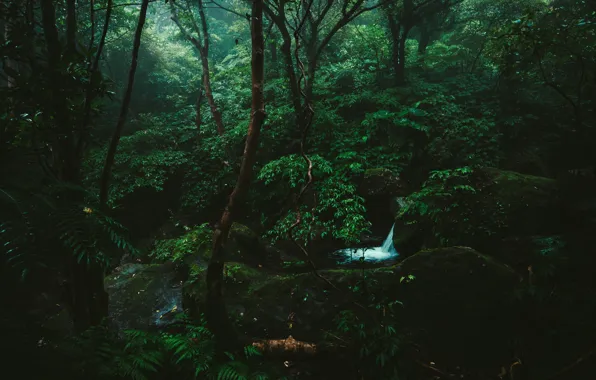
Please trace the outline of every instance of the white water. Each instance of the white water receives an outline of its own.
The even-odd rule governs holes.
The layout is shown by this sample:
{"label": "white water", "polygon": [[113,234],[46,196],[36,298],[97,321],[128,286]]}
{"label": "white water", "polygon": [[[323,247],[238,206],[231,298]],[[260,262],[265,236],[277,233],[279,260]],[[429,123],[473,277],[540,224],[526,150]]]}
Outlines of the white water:
{"label": "white water", "polygon": [[393,225],[388,235],[381,246],[377,247],[363,248],[349,248],[338,251],[343,258],[341,263],[358,262],[363,256],[365,262],[379,262],[397,258],[398,253],[393,245],[393,241],[394,225]]}

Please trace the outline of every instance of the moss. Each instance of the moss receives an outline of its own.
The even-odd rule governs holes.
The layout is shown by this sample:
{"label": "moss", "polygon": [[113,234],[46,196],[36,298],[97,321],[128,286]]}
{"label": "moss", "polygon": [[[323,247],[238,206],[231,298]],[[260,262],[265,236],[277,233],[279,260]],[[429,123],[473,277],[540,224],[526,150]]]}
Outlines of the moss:
{"label": "moss", "polygon": [[511,171],[506,171],[492,168],[488,168],[483,171],[489,175],[494,183],[494,194],[501,199],[511,201],[516,201],[539,202],[547,200],[558,190],[556,180],[549,178],[523,174]]}
{"label": "moss", "polygon": [[239,223],[233,223],[229,233],[229,238],[226,247],[230,260],[243,262],[253,264],[251,265],[263,264],[267,257],[267,251],[265,247],[261,242],[258,235],[248,227]]}
{"label": "moss", "polygon": [[234,222],[230,230],[230,234],[239,234],[248,237],[253,238],[257,238],[257,235],[248,227],[242,224],[235,222]]}
{"label": "moss", "polygon": [[205,263],[211,258],[211,252],[212,230],[205,224],[193,228],[184,234],[176,238],[160,240],[157,241],[153,250],[150,254],[154,258],[163,262],[171,261],[176,263],[183,262],[190,263],[198,261]]}

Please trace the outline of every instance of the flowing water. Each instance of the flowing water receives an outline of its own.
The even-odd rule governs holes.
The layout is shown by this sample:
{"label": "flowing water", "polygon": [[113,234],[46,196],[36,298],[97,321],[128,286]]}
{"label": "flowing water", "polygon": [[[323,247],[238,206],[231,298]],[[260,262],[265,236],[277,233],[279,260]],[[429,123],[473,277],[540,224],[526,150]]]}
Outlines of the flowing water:
{"label": "flowing water", "polygon": [[361,261],[363,258],[365,262],[375,263],[392,260],[398,257],[398,253],[393,245],[393,234],[395,225],[393,225],[388,235],[381,246],[377,247],[359,248],[348,248],[338,251],[340,255],[339,261],[343,264]]}

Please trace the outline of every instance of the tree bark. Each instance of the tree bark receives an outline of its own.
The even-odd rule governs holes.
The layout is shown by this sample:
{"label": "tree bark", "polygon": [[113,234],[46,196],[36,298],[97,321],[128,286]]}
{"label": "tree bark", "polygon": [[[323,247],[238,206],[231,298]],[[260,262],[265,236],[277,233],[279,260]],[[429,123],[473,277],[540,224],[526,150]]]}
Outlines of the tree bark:
{"label": "tree bark", "polygon": [[426,53],[426,50],[430,42],[430,31],[428,26],[424,24],[420,26],[420,33],[418,49],[418,53],[422,55]]}
{"label": "tree bark", "polygon": [[200,132],[202,123],[202,119],[201,110],[203,95],[203,90],[201,86],[199,86],[199,94],[198,94],[195,106],[195,125],[197,129],[198,132]]}
{"label": "tree bark", "polygon": [[66,52],[69,54],[75,54],[77,50],[76,45],[77,24],[76,15],[76,7],[75,0],[67,0],[66,3],[67,12],[66,19]]}
{"label": "tree bark", "polygon": [[149,0],[143,0],[135,34],[133,46],[132,59],[129,72],[128,82],[117,123],[108,151],[100,182],[100,203],[103,208],[106,204],[108,199],[109,180],[116,152],[124,125],[125,124],[131,99],[137,65],[142,33],[145,22]]}
{"label": "tree bark", "polygon": [[229,198],[228,203],[214,232],[212,254],[207,271],[207,280],[206,314],[208,326],[215,335],[220,348],[233,347],[238,341],[231,322],[228,317],[222,294],[224,277],[223,272],[225,260],[224,247],[235,216],[235,212],[243,201],[248,191],[258,148],[260,131],[266,115],[265,110],[263,89],[264,83],[264,62],[263,13],[263,0],[254,0],[252,6],[251,28],[252,44],[252,97],[251,116],[248,128],[244,152],[239,175],[234,189]]}

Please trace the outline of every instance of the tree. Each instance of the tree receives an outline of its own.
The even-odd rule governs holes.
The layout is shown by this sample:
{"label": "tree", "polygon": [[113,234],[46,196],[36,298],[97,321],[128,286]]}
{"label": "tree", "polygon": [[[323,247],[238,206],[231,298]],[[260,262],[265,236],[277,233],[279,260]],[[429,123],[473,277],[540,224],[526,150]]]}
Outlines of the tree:
{"label": "tree", "polygon": [[221,347],[233,346],[235,342],[235,337],[231,323],[228,318],[222,294],[224,266],[225,262],[224,247],[238,207],[244,200],[248,191],[256,158],[261,128],[265,118],[265,109],[263,89],[264,83],[264,54],[265,50],[263,32],[263,0],[254,0],[252,5],[251,24],[252,54],[252,98],[251,113],[240,171],[235,187],[229,198],[227,205],[214,232],[212,253],[207,270],[207,286],[206,313],[208,325],[216,336]]}
{"label": "tree", "polygon": [[149,0],[143,0],[140,12],[133,43],[132,59],[129,71],[128,81],[121,107],[119,117],[108,150],[105,163],[100,181],[100,205],[105,206],[108,200],[109,180],[110,175],[114,161],[117,148],[127,116],[130,102],[134,85],[134,80],[138,62],[138,56],[141,43],[141,38],[143,29],[145,22]]}
{"label": "tree", "polygon": [[[281,53],[284,60],[286,74],[290,87],[291,100],[299,125],[303,124],[301,117],[303,110],[299,81],[300,76],[296,71],[297,62],[295,62],[292,45],[305,45],[306,67],[304,90],[307,99],[311,99],[316,75],[317,66],[323,53],[333,38],[342,28],[362,14],[377,8],[381,6],[382,2],[378,2],[368,7],[365,0],[352,1],[348,0],[337,1],[329,0],[311,0],[300,2],[296,4],[287,0],[271,1],[265,3],[264,10],[280,32],[282,39]],[[291,31],[300,30],[300,35],[292,36]]]}
{"label": "tree", "polygon": [[[406,42],[412,29],[416,26],[422,25],[426,22],[432,22],[432,18],[436,15],[448,9],[463,0],[401,0],[399,1],[392,1],[383,5],[383,10],[387,19],[389,32],[391,39],[392,53],[391,58],[395,79],[397,85],[404,85],[405,79]],[[422,36],[421,41],[425,50],[424,44],[429,42],[424,38],[430,38],[430,35]],[[423,29],[423,33],[429,33],[430,31]]]}
{"label": "tree", "polygon": [[[182,2],[176,1],[170,1],[170,6],[171,18],[177,26],[185,38],[192,43],[198,52],[200,57],[203,72],[202,79],[202,83],[209,106],[219,134],[223,135],[225,131],[222,116],[213,96],[211,85],[209,62],[209,36],[208,25],[203,0],[197,0],[200,28],[191,6],[190,0],[182,0]],[[183,11],[185,19],[189,20],[192,30],[196,36],[196,38],[181,21],[178,15],[178,11]],[[197,112],[200,114],[199,104],[197,104]],[[202,95],[200,91],[199,100]],[[198,114],[197,118],[201,118]]]}

